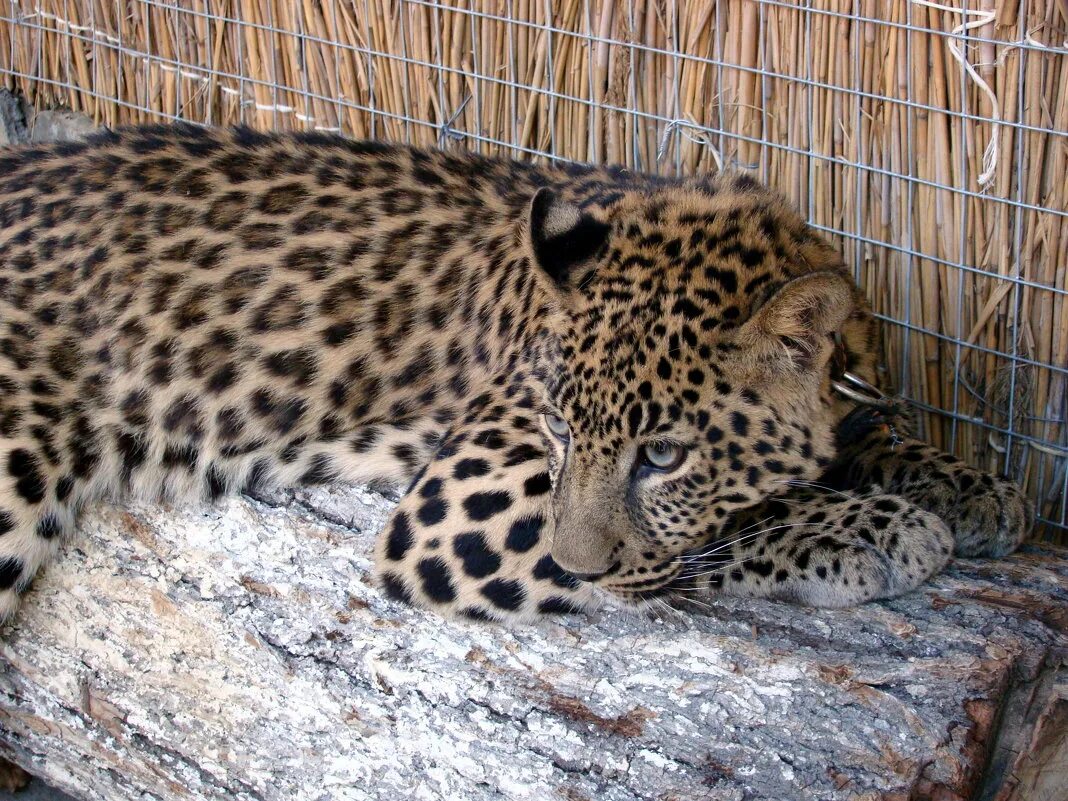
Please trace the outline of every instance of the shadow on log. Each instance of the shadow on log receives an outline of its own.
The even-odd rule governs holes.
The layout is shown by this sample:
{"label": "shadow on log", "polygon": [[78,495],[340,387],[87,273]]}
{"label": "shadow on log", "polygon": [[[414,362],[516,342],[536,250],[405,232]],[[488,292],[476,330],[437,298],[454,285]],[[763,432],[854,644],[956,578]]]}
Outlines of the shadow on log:
{"label": "shadow on log", "polygon": [[213,508],[106,507],[87,514],[79,537],[41,578],[0,645],[0,754],[81,799],[548,799],[614,801],[645,799],[1063,799],[1068,780],[1068,561],[1065,551],[1033,547],[1005,561],[957,563],[949,574],[907,597],[854,610],[816,611],[772,603],[723,598],[693,612],[657,618],[604,615],[561,617],[521,629],[443,620],[383,599],[370,580],[372,542],[392,503],[370,489],[348,488],[235,499]]}

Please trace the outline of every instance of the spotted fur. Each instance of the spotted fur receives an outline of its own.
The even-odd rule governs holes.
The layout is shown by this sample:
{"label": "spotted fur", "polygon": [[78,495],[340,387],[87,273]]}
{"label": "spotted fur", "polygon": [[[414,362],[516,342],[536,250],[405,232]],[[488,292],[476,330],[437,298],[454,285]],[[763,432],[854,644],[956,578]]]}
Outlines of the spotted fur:
{"label": "spotted fur", "polygon": [[[85,503],[100,496],[210,499],[258,485],[383,479],[411,485],[379,541],[378,568],[385,591],[402,600],[476,618],[514,619],[580,608],[610,598],[629,603],[723,591],[821,605],[842,605],[906,592],[943,566],[951,554],[1004,554],[1026,533],[1027,508],[1015,486],[888,434],[885,420],[841,430],[850,408],[830,390],[833,337],[842,336],[849,369],[874,383],[876,342],[873,320],[837,255],[782,200],[746,176],[666,180],[608,167],[544,166],[309,134],[215,131],[180,125],[102,132],[89,141],[0,151],[0,618],[6,617]],[[650,450],[675,459],[668,470],[647,461]]]}

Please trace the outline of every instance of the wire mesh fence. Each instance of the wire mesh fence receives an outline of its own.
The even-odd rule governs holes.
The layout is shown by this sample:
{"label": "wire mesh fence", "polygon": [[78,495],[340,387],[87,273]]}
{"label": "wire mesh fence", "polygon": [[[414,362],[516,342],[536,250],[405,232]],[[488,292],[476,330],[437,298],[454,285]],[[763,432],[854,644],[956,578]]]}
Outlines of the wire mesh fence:
{"label": "wire mesh fence", "polygon": [[0,0],[0,74],[40,105],[61,103],[108,125],[163,119],[317,130],[535,158],[619,162],[647,172],[674,174],[723,169],[747,169],[786,194],[840,247],[883,321],[887,383],[914,402],[921,435],[981,466],[1011,474],[1027,486],[1047,534],[1068,537],[1068,3],[1043,0],[717,0]]}

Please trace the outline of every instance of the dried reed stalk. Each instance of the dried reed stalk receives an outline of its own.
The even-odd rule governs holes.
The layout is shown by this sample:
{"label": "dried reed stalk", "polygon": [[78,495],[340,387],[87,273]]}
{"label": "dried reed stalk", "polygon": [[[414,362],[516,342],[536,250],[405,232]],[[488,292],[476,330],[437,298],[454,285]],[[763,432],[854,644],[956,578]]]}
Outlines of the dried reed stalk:
{"label": "dried reed stalk", "polygon": [[[0,22],[0,67],[39,104],[62,102],[108,125],[169,117],[271,128],[308,128],[529,156],[546,150],[574,160],[610,160],[665,173],[751,168],[795,200],[815,224],[862,239],[837,238],[879,314],[907,324],[886,326],[885,351],[889,381],[930,406],[957,415],[919,414],[921,433],[977,463],[1021,475],[1046,518],[1065,523],[1068,379],[1068,59],[1064,52],[972,42],[966,53],[995,92],[1003,121],[994,185],[981,194],[976,182],[992,126],[990,102],[947,51],[947,33],[961,22],[961,15],[900,0],[815,0],[812,13],[791,5],[735,0],[235,0],[36,0],[35,8],[8,0]],[[1057,48],[1068,36],[1065,5],[1037,0],[1007,0],[976,36],[1012,43],[1025,36]],[[970,7],[995,9],[994,0],[977,0]]]}

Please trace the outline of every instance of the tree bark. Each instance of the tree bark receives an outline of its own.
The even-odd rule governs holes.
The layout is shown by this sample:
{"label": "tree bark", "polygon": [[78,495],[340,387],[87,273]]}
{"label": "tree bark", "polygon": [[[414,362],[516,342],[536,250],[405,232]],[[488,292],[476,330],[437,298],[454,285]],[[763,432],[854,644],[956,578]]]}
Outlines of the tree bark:
{"label": "tree bark", "polygon": [[39,580],[0,645],[0,754],[80,799],[549,799],[615,801],[643,799],[1063,799],[1068,777],[1068,559],[1063,549],[1031,547],[1008,560],[956,562],[950,572],[905,598],[851,610],[819,611],[766,602],[718,598],[702,608],[660,618],[607,614],[553,618],[523,629],[445,620],[385,600],[370,580],[372,542],[392,503],[368,488],[351,488],[237,498],[212,508],[104,507],[87,513],[78,538]]}

